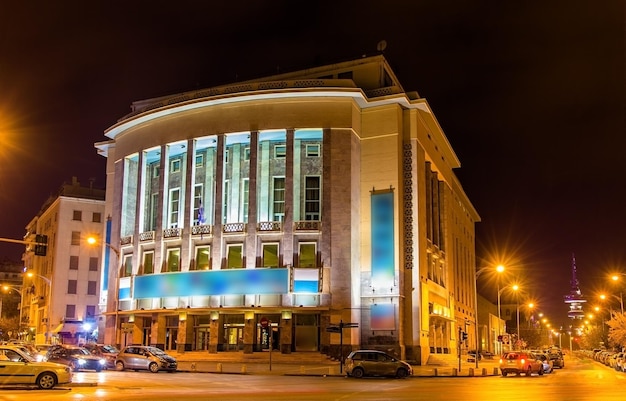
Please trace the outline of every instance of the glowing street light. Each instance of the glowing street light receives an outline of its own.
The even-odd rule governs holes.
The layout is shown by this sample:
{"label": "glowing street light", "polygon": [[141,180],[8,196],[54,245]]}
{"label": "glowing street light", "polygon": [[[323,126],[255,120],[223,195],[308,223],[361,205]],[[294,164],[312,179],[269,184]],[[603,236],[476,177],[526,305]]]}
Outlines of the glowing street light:
{"label": "glowing street light", "polygon": [[[620,288],[620,298],[619,296],[621,311],[622,315],[624,313],[623,298],[623,292]],[[620,277],[626,275],[622,273],[618,273],[620,274],[613,274],[611,277],[612,280],[616,282],[620,280]]]}

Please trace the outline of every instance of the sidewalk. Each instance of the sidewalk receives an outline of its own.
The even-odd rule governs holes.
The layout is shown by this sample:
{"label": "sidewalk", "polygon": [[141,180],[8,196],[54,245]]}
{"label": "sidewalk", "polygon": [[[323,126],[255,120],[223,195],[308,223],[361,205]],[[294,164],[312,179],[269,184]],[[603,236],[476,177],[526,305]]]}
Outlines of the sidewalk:
{"label": "sidewalk", "polygon": [[[251,354],[243,354],[243,352],[224,352],[213,354],[203,351],[194,351],[182,353],[167,352],[178,360],[178,371],[188,372],[234,374],[294,375],[317,376],[345,376],[345,371],[341,370],[338,362],[318,353],[296,352],[289,354],[282,354],[277,351],[271,353],[271,362],[269,352],[259,352]],[[421,366],[413,365],[413,377],[482,377],[499,375],[498,359],[479,361],[477,369],[475,362],[461,361],[460,368],[457,359],[454,365],[449,364],[425,365]]]}

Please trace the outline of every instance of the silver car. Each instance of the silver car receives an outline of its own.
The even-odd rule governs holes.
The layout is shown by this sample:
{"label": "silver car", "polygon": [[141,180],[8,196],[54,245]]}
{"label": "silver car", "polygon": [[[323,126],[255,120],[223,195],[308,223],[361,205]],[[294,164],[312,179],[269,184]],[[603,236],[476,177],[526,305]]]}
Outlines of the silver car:
{"label": "silver car", "polygon": [[126,369],[139,370],[147,370],[151,372],[156,373],[162,370],[172,372],[177,371],[177,363],[176,359],[167,354],[159,348],[151,346],[135,345],[127,346],[120,351],[116,358],[115,366],[117,371],[122,371]]}
{"label": "silver car", "polygon": [[388,376],[402,378],[412,375],[412,369],[411,365],[404,361],[399,360],[381,351],[373,350],[358,350],[350,353],[346,359],[345,364],[346,374],[351,377],[360,378],[366,376]]}

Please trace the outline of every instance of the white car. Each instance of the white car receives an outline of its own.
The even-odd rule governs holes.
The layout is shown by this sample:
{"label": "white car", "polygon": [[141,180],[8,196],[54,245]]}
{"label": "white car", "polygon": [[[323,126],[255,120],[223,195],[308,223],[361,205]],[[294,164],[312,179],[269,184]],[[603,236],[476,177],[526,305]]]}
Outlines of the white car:
{"label": "white car", "polygon": [[36,385],[41,389],[51,389],[58,384],[72,383],[72,373],[68,366],[47,362],[38,362],[33,358],[19,348],[11,346],[0,346],[0,385]]}

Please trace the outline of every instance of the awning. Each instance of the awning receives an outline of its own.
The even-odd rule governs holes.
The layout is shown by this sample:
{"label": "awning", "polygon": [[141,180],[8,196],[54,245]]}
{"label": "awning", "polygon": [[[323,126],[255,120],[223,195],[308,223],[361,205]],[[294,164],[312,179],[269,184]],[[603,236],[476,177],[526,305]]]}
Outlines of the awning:
{"label": "awning", "polygon": [[74,334],[77,332],[82,332],[82,322],[65,322],[63,323],[62,323],[53,330],[52,331],[53,334]]}

